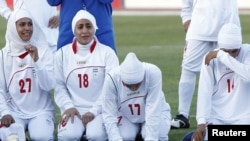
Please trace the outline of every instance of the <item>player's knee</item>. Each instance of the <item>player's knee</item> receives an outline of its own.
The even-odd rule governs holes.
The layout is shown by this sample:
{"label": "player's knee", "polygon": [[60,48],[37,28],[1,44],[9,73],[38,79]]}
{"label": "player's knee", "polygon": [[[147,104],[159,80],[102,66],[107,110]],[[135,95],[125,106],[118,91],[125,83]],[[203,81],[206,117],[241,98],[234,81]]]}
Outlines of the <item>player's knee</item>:
{"label": "player's knee", "polygon": [[39,141],[37,140],[44,141],[54,141],[54,137],[53,134],[48,135],[50,134],[38,133],[36,134],[30,134],[30,138],[31,140],[35,140]]}
{"label": "player's knee", "polygon": [[141,132],[141,137],[144,139],[146,137],[145,132]]}
{"label": "player's knee", "polygon": [[121,135],[124,141],[125,140],[135,140],[136,136],[137,136],[136,133],[131,133],[127,132],[126,134],[126,132],[122,132]]}
{"label": "player's knee", "polygon": [[27,131],[29,134],[29,136],[31,140],[44,141],[53,141],[54,139],[54,126],[48,126],[48,127],[32,128],[27,130]]}
{"label": "player's knee", "polygon": [[87,139],[93,141],[91,140],[96,141],[102,141],[106,139],[107,139],[107,135],[104,131],[102,132],[86,132],[86,137]]}
{"label": "player's knee", "polygon": [[76,141],[81,139],[81,136],[75,136],[71,135],[67,136],[62,136],[58,135],[58,141]]}
{"label": "player's knee", "polygon": [[159,141],[168,141],[168,136],[166,135],[167,136],[163,136],[159,137]]}
{"label": "player's knee", "polygon": [[80,141],[81,138],[77,137],[66,137],[58,136],[58,141]]}
{"label": "player's knee", "polygon": [[73,131],[69,131],[69,129],[66,133],[66,129],[65,131],[58,133],[58,140],[61,141],[68,141],[72,140],[72,141],[76,140],[80,140],[81,136],[82,136],[82,132]]}

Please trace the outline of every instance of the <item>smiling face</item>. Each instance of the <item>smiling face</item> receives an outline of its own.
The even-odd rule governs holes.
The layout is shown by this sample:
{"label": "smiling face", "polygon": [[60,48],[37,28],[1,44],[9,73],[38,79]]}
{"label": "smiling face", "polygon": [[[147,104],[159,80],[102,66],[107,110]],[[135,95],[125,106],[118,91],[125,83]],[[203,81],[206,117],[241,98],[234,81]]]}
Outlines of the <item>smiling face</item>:
{"label": "smiling face", "polygon": [[77,22],[75,26],[75,34],[76,38],[78,41],[80,43],[84,45],[88,44],[94,37],[95,30],[92,24],[89,20],[85,19],[81,19],[78,21]]}
{"label": "smiling face", "polygon": [[33,33],[33,24],[31,19],[29,18],[22,18],[20,19],[16,22],[16,26],[17,32],[20,38],[24,41],[28,41],[30,40]]}

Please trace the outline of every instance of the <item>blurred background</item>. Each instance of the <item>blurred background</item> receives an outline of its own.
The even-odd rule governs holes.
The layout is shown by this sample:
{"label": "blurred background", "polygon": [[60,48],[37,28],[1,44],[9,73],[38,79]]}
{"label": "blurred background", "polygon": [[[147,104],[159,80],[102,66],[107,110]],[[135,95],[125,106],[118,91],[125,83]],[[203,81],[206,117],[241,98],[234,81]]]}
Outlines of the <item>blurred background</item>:
{"label": "blurred background", "polygon": [[[181,5],[181,1],[183,0],[114,0],[113,5],[114,14],[115,13],[123,12],[121,13],[122,15],[125,10],[128,13],[134,12],[136,13],[141,12],[145,12],[150,11],[149,14],[155,14],[161,12],[176,12],[180,11]],[[239,8],[241,13],[245,13],[245,12],[249,13],[250,11],[250,1],[248,0],[238,0],[239,4]],[[13,0],[5,0],[7,1],[9,6],[12,7],[13,3]]]}

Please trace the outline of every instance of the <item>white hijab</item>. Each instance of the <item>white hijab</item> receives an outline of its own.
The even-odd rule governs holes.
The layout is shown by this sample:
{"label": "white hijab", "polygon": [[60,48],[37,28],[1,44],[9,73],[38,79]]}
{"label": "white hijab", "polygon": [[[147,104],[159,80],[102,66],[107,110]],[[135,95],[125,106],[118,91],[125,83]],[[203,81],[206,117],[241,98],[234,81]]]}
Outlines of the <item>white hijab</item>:
{"label": "white hijab", "polygon": [[5,37],[6,39],[6,43],[5,48],[9,49],[8,50],[8,55],[13,56],[18,56],[26,52],[24,46],[28,45],[34,42],[33,40],[32,42],[32,38],[28,41],[23,41],[20,37],[17,31],[16,26],[16,22],[22,18],[28,18],[32,19],[31,16],[31,15],[27,10],[21,9],[16,9],[18,10],[14,10],[10,16],[7,23],[7,29]]}
{"label": "white hijab", "polygon": [[123,62],[121,63],[120,68],[120,73],[122,81],[127,84],[137,84],[143,81],[145,73],[145,69],[142,62],[138,59],[135,53],[131,52],[127,54]]}
{"label": "white hijab", "polygon": [[228,23],[224,25],[223,25],[219,32],[218,37],[218,44],[219,48],[230,49],[239,49],[241,47],[242,43],[242,37],[241,28],[237,25],[233,23]]}
{"label": "white hijab", "polygon": [[72,21],[72,30],[73,34],[75,34],[74,30],[75,30],[76,23],[81,19],[85,19],[89,20],[93,25],[95,30],[94,34],[98,28],[98,26],[97,26],[95,18],[92,14],[85,10],[79,10],[74,17]]}

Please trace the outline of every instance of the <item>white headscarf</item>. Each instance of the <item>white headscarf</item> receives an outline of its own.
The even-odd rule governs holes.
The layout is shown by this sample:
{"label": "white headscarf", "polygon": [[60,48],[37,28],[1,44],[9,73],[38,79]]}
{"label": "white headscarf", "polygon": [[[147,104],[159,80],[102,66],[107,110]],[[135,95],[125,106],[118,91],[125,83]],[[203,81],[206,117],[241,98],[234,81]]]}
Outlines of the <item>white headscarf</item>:
{"label": "white headscarf", "polygon": [[31,40],[29,41],[23,41],[20,37],[17,31],[16,26],[16,22],[22,18],[28,18],[32,19],[32,18],[30,14],[27,10],[21,9],[17,9],[12,12],[8,20],[7,25],[7,29],[5,37],[6,37],[6,45],[5,47],[9,49],[9,55],[14,56],[18,56],[26,52],[25,48],[24,47],[32,42]]}
{"label": "white headscarf", "polygon": [[127,84],[136,84],[142,81],[144,77],[145,71],[145,70],[141,61],[136,57],[135,53],[129,52],[126,57],[122,63],[121,62],[120,68],[120,72],[122,81]]}
{"label": "white headscarf", "polygon": [[86,19],[90,21],[94,27],[94,31],[95,29],[94,34],[98,28],[98,26],[97,26],[95,18],[92,14],[85,10],[79,10],[74,17],[72,21],[72,32],[75,34],[74,32],[76,24],[80,19]]}
{"label": "white headscarf", "polygon": [[219,32],[218,37],[218,46],[219,48],[230,49],[239,49],[241,47],[242,43],[242,39],[241,28],[238,26],[232,23],[228,23],[228,24],[223,25]]}

